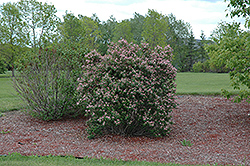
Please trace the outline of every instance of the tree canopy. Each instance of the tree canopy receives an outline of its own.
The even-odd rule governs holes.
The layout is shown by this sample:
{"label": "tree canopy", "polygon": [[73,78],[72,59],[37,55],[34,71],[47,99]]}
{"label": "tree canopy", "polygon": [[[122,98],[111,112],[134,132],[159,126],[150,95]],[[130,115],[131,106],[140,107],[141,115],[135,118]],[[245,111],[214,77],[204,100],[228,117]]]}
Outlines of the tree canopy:
{"label": "tree canopy", "polygon": [[50,5],[46,3],[39,2],[36,0],[21,0],[18,4],[19,9],[22,16],[23,17],[22,22],[24,22],[26,34],[28,39],[27,41],[29,46],[33,47],[34,48],[38,48],[42,46],[47,45],[47,43],[52,43],[57,37],[57,28],[58,24],[60,21],[56,14],[57,11],[54,5]]}
{"label": "tree canopy", "polygon": [[245,26],[249,28],[250,28],[250,1],[246,0],[224,0],[225,2],[229,1],[227,10],[228,11],[230,12],[226,15],[229,16],[229,14],[231,18],[235,17],[235,16],[239,17],[241,16],[246,19]]}
{"label": "tree canopy", "polygon": [[[193,38],[191,43],[190,40],[192,37],[192,28],[190,24],[182,20],[178,20],[173,14],[165,15],[156,11],[157,10],[149,9],[145,16],[135,12],[133,18],[117,21],[115,17],[111,16],[107,21],[101,21],[96,14],[91,17],[80,15],[76,16],[72,13],[66,12],[61,21],[56,14],[57,11],[55,6],[35,0],[21,0],[16,3],[11,3],[4,8],[5,4],[2,5],[2,9],[0,17],[1,21],[0,32],[1,55],[4,55],[4,58],[8,65],[16,60],[17,55],[13,53],[13,48],[17,49],[25,48],[29,50],[38,50],[38,48],[42,48],[49,47],[55,44],[62,43],[66,40],[68,42],[74,43],[75,46],[88,48],[89,50],[96,49],[103,55],[107,54],[108,44],[122,39],[139,44],[145,42],[149,43],[152,48],[158,45],[163,47],[170,45],[173,49],[174,58],[173,59],[173,64],[181,71],[192,71],[192,66],[204,52],[199,52],[199,50],[194,48],[193,46],[197,46],[197,41]],[[6,14],[8,11],[13,10],[11,14]],[[12,15],[14,19],[6,19]],[[13,57],[11,58],[7,57],[7,54]],[[10,32],[13,32],[10,38]],[[14,8],[10,6],[14,4]],[[20,53],[20,50],[16,51]]]}
{"label": "tree canopy", "polygon": [[[1,13],[0,22],[0,45],[1,43],[0,55],[3,56],[7,64],[9,64],[12,70],[12,76],[14,76],[14,63],[18,54],[19,52],[20,54],[20,48],[24,46],[27,40],[25,32],[25,23],[23,23],[23,17],[18,7],[17,3],[13,3],[9,2],[5,3],[0,6],[0,15]],[[3,58],[0,59],[3,61]]]}
{"label": "tree canopy", "polygon": [[170,28],[166,18],[163,14],[157,12],[157,11],[149,9],[144,23],[142,35],[143,39],[144,40],[148,43],[149,43],[152,48],[156,47],[158,45],[162,47],[166,46],[168,43],[168,39],[167,32]]}

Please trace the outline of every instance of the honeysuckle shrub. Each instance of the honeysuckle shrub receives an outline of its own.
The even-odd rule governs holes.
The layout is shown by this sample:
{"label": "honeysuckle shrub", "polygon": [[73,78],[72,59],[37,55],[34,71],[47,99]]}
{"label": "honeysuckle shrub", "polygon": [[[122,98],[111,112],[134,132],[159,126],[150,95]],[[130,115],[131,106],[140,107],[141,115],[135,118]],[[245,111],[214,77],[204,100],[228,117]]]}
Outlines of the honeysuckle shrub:
{"label": "honeysuckle shrub", "polygon": [[108,55],[102,56],[95,50],[86,55],[86,61],[82,68],[84,76],[78,79],[79,83],[78,90],[82,93],[82,97],[78,104],[82,103],[86,103],[86,110],[89,116],[88,127],[89,138],[93,138],[96,136],[110,133],[127,136],[166,136],[170,131],[170,126],[172,123],[170,113],[177,105],[175,98],[176,88],[175,80],[177,71],[171,64],[172,58],[172,50],[169,45],[164,48],[158,46],[154,49],[150,49],[149,44],[143,43],[140,46],[132,43],[129,43],[125,40],[121,40],[116,43],[110,43],[108,51]]}
{"label": "honeysuckle shrub", "polygon": [[84,57],[87,53],[87,49],[76,48],[71,44],[65,44],[67,43],[52,47],[54,48],[41,49],[37,52],[33,51],[28,52],[20,57],[17,63],[17,72],[16,77],[13,78],[14,87],[21,97],[27,104],[29,106],[27,110],[28,113],[37,118],[44,120],[55,120],[60,119],[64,117],[76,117],[85,114],[85,108],[80,104],[76,104],[79,100],[81,92],[77,91],[78,83],[77,79],[78,79],[81,72],[81,67],[84,61]]}

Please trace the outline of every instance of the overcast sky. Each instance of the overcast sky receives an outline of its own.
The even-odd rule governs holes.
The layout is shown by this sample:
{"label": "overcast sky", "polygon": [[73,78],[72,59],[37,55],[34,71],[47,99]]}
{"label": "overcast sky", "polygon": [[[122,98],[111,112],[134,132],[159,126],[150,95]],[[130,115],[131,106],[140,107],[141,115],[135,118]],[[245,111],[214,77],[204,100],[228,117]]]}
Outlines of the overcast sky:
{"label": "overcast sky", "polygon": [[[177,19],[180,19],[191,24],[195,37],[199,39],[202,29],[205,33],[206,37],[209,37],[212,31],[216,28],[218,24],[221,20],[231,22],[234,20],[225,17],[226,13],[227,3],[224,2],[224,0],[38,0],[42,2],[52,3],[56,8],[58,12],[58,16],[61,17],[64,15],[66,10],[73,12],[76,16],[79,14],[90,17],[95,12],[101,21],[107,21],[112,14],[119,21],[126,19],[133,18],[133,14],[136,12],[142,15],[145,15],[149,9],[155,9],[156,11],[165,15],[172,13],[176,16]],[[17,2],[19,0],[0,0],[0,4],[5,3],[11,1]],[[233,19],[235,20],[244,23],[244,19]]]}

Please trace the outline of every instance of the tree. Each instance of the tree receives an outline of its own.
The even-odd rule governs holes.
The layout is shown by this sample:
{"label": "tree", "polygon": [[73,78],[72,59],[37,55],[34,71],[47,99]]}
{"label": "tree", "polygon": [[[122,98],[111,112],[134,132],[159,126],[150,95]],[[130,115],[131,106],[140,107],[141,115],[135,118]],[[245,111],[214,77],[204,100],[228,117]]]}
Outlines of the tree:
{"label": "tree", "polygon": [[[230,70],[230,80],[231,78],[233,88],[240,90],[240,95],[236,96],[234,101],[239,102],[245,99],[250,102],[250,57],[250,33],[247,31],[243,31],[240,27],[240,23],[236,23],[234,22],[230,24],[222,22],[217,29],[213,32],[212,39],[215,43],[205,47],[211,60],[209,60],[211,65],[224,66]],[[223,94],[229,99],[231,95],[227,90],[223,90]],[[242,89],[243,86],[247,89]]]}
{"label": "tree", "polygon": [[209,41],[207,40],[206,39],[204,32],[205,31],[201,31],[201,35],[200,38],[202,39],[198,40],[198,44],[197,47],[198,45],[197,51],[198,55],[197,56],[197,60],[193,65],[193,71],[196,72],[209,72],[210,70],[209,62],[209,58],[207,53],[205,49],[205,45],[209,44]]}
{"label": "tree", "polygon": [[59,27],[59,28],[61,35],[62,38],[69,41],[69,42],[77,44],[81,43],[85,35],[85,31],[83,23],[80,19],[74,16],[74,14],[65,12],[67,13],[63,16],[63,18],[64,20]]}
{"label": "tree", "polygon": [[78,47],[84,47],[90,49],[98,49],[98,39],[100,38],[100,34],[101,32],[99,31],[97,22],[88,17],[80,15],[79,14],[77,18],[74,14],[65,12],[67,13],[63,16],[64,20],[59,28],[63,40],[66,40],[71,43]]}
{"label": "tree", "polygon": [[85,34],[85,35],[83,39],[83,44],[84,44],[86,48],[93,49],[98,49],[99,46],[98,43],[99,38],[101,38],[101,33],[98,27],[98,25],[95,21],[90,18],[86,16],[83,16],[79,15],[80,20],[82,23],[84,28]]}
{"label": "tree", "polygon": [[[230,14],[231,18],[232,18],[236,16],[240,17],[241,16],[246,19],[245,26],[249,28],[250,28],[250,1],[246,0],[229,0],[228,8],[228,9],[226,10],[230,12],[226,15],[229,16]],[[228,0],[223,0],[226,2],[228,1]]]}
{"label": "tree", "polygon": [[192,67],[196,60],[197,56],[197,50],[196,43],[193,32],[191,29],[190,35],[187,42],[187,54],[185,60],[185,65],[183,66],[181,71],[191,71],[192,69]]}
{"label": "tree", "polygon": [[112,15],[111,15],[109,19],[105,22],[105,21],[100,24],[99,25],[99,29],[101,32],[101,38],[99,40],[99,50],[101,54],[101,55],[105,55],[107,52],[108,48],[108,44],[113,40],[114,34],[114,30],[117,24],[116,18]]}
{"label": "tree", "polygon": [[11,67],[12,73],[13,78],[14,76],[14,63],[18,55],[21,51],[21,48],[25,46],[26,41],[25,30],[25,25],[22,21],[22,16],[18,7],[16,3],[12,3],[9,2],[5,4],[5,3],[0,6],[0,12],[2,16],[0,19],[0,38],[1,50],[0,54],[4,56],[7,62]]}
{"label": "tree", "polygon": [[[0,74],[6,73],[4,72],[8,70],[7,69],[6,66],[7,68],[6,61],[3,56],[0,56]],[[1,54],[0,53],[0,55],[1,55]]]}
{"label": "tree", "polygon": [[28,44],[33,48],[38,48],[45,45],[49,42],[53,42],[57,37],[57,27],[60,20],[56,15],[57,9],[53,6],[55,5],[50,5],[46,3],[39,2],[35,0],[22,0],[18,3],[19,9],[20,7],[21,14],[23,17],[23,22],[24,22],[27,29]]}
{"label": "tree", "polygon": [[98,26],[101,22],[97,15],[96,14],[95,12],[91,17],[92,20],[96,23],[97,23]]}
{"label": "tree", "polygon": [[150,10],[149,8],[148,13],[145,19],[144,26],[143,30],[142,35],[144,41],[150,44],[151,48],[153,48],[157,46],[158,45],[162,47],[163,47],[167,46],[168,42],[167,44],[168,39],[167,32],[169,29],[169,25],[167,21],[166,20],[166,16],[163,15],[154,10]]}
{"label": "tree", "polygon": [[[240,102],[244,99],[246,99],[249,103],[250,101],[250,32],[248,31],[249,32],[244,32],[240,33],[233,41],[229,36],[229,38],[225,38],[221,41],[226,49],[223,49],[224,53],[230,54],[230,58],[227,62],[227,66],[231,69],[230,74],[230,80],[231,78],[233,88],[236,89],[240,90],[240,91],[239,95],[234,98],[235,103],[236,102]],[[229,92],[225,90],[223,90],[223,94],[228,98],[232,97],[231,96]],[[242,89],[242,87],[244,87],[247,89]]]}
{"label": "tree", "polygon": [[213,44],[208,45],[207,44],[205,48],[208,53],[209,59],[209,63],[211,71],[216,72],[229,72],[229,67],[228,69],[227,62],[228,58],[230,58],[230,54],[223,54],[223,49],[227,49],[224,47],[227,45],[223,45],[222,42],[223,41],[227,38],[231,38],[231,40],[235,40],[239,35],[242,31],[240,28],[240,24],[235,22],[232,23],[220,22],[216,29],[215,29],[211,35],[211,39],[213,43]]}
{"label": "tree", "polygon": [[185,59],[188,52],[187,47],[187,43],[188,39],[190,36],[191,28],[190,24],[183,21],[184,20],[179,20],[172,14],[171,14],[166,18],[170,27],[169,31],[167,31],[167,36],[168,34],[169,38],[168,42],[173,49],[174,58],[173,62],[174,66],[180,70],[187,64],[184,63],[186,63]]}
{"label": "tree", "polygon": [[130,23],[133,35],[133,41],[137,44],[141,44],[141,41],[144,39],[142,38],[143,26],[145,21],[145,17],[143,15],[139,15],[141,14],[135,12],[134,14],[134,18],[130,19]]}
{"label": "tree", "polygon": [[199,60],[202,62],[206,61],[208,58],[208,56],[206,52],[204,47],[206,43],[207,44],[208,43],[206,39],[206,37],[203,30],[201,32],[201,36],[200,37],[201,39],[199,43],[198,42],[199,50]]}
{"label": "tree", "polygon": [[183,48],[182,52],[183,54],[178,56],[178,70],[182,72],[184,72],[191,71],[192,69],[193,64],[196,62],[197,58],[197,50],[196,41],[194,37],[194,35],[192,29],[189,36],[186,40],[185,38],[184,45],[181,47]]}
{"label": "tree", "polygon": [[[247,88],[247,90],[241,90],[241,93],[237,96],[235,101],[239,102],[245,99],[250,102],[250,46],[249,48],[250,42],[250,32],[248,31],[246,32],[240,33],[236,39],[234,40],[235,44],[230,50],[231,58],[229,62],[228,63],[228,67],[232,70],[230,73],[230,79],[232,80],[233,84],[232,84],[235,89],[241,89],[239,85],[245,85]],[[231,18],[237,16],[241,16],[246,19],[245,26],[246,27],[250,28],[250,1],[248,0],[230,0],[228,6]],[[230,96],[227,91],[224,90],[224,94],[229,98]],[[225,43],[226,46],[229,43]]]}
{"label": "tree", "polygon": [[133,41],[133,35],[131,26],[131,22],[128,20],[123,20],[122,22],[118,23],[115,27],[114,31],[114,35],[113,42],[117,42],[122,39],[124,39],[128,41],[129,43]]}

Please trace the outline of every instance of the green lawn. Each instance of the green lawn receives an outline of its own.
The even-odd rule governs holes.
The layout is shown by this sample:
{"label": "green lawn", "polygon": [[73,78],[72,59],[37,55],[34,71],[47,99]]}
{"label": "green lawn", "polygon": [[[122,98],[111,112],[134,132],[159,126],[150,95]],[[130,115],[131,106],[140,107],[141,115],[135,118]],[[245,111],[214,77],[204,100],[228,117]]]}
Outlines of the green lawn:
{"label": "green lawn", "polygon": [[14,90],[11,79],[10,77],[6,77],[11,73],[6,73],[8,74],[0,74],[0,112],[4,112],[8,111],[21,109],[24,105],[23,101],[20,99],[16,91]]}
{"label": "green lawn", "polygon": [[[223,88],[230,91],[230,92],[237,93],[230,85],[230,83],[229,74],[225,73],[179,73],[178,72],[176,81],[177,85],[177,94],[189,94],[210,95],[220,95],[221,93],[221,89]],[[13,110],[17,110],[22,108],[25,106],[23,101],[19,98],[13,87],[11,79],[11,78],[7,77],[11,75],[10,71],[6,73],[8,74],[0,74],[0,112],[4,112]]]}
{"label": "green lawn", "polygon": [[186,72],[184,73],[179,73],[178,72],[176,81],[177,85],[177,94],[190,94],[209,95],[221,95],[221,89],[225,89],[233,93],[233,94],[237,94],[238,91],[234,90],[231,86],[229,74],[227,73],[196,73]]}
{"label": "green lawn", "polygon": [[173,164],[171,163],[165,164],[150,162],[129,161],[116,160],[104,159],[90,159],[86,158],[82,159],[76,159],[73,157],[69,157],[49,156],[51,157],[45,156],[41,157],[33,156],[22,156],[19,154],[14,153],[14,154],[4,157],[5,156],[0,157],[0,166],[39,166],[70,166],[108,166],[158,166],[186,166],[188,165]]}

